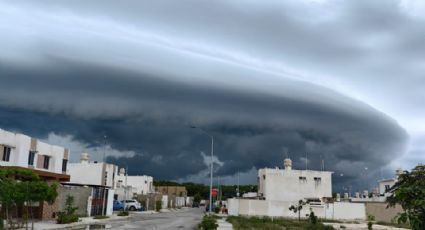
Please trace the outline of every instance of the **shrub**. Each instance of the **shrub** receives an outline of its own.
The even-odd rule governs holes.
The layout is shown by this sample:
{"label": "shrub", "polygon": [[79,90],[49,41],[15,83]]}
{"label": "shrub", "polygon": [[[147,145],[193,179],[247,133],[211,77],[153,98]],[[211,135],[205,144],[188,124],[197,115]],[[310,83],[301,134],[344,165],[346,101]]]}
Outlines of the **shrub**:
{"label": "shrub", "polygon": [[77,207],[73,207],[74,199],[74,197],[67,195],[66,201],[65,204],[65,211],[59,212],[58,214],[57,223],[60,224],[65,224],[74,222],[78,222],[79,218],[75,213],[75,212],[78,208]]}
{"label": "shrub", "polygon": [[373,223],[372,221],[376,220],[374,219],[376,218],[372,215],[368,215],[368,220],[367,227],[368,225],[368,230],[372,230],[373,228],[372,229]]}
{"label": "shrub", "polygon": [[106,219],[110,217],[102,215],[98,215],[93,217],[95,218],[93,219]]}
{"label": "shrub", "polygon": [[162,201],[158,200],[157,199],[155,208],[158,213],[162,208]]}
{"label": "shrub", "polygon": [[76,222],[78,222],[79,219],[78,216],[74,215],[68,215],[64,212],[59,212],[58,214],[57,223],[60,224],[66,224]]}
{"label": "shrub", "polygon": [[217,221],[216,223],[216,218],[213,216],[211,216],[205,215],[199,227],[199,229],[206,230],[216,230],[218,226]]}
{"label": "shrub", "polygon": [[0,216],[0,230],[3,230],[4,228],[4,221]]}
{"label": "shrub", "polygon": [[214,212],[218,214],[220,211],[221,207],[219,206],[218,206],[214,208]]}
{"label": "shrub", "polygon": [[129,214],[129,212],[127,211],[121,211],[116,215],[119,216],[128,216]]}

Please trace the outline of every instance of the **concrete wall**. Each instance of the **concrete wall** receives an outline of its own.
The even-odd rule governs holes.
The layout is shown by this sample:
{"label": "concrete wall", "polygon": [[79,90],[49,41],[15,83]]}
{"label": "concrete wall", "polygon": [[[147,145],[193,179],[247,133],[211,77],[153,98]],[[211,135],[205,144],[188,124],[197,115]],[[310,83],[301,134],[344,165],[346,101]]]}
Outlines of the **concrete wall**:
{"label": "concrete wall", "polygon": [[[299,215],[288,209],[292,205],[296,205],[297,202],[275,201],[244,199],[228,199],[228,207],[229,215],[236,215],[281,217],[294,218],[298,218]],[[342,203],[333,203],[321,205],[305,205],[301,211],[301,217],[305,218],[306,214],[310,214],[310,207],[318,217],[329,219],[350,220],[366,220],[366,213],[364,204],[356,203]]]}
{"label": "concrete wall", "polygon": [[114,194],[114,190],[110,189],[108,191],[107,204],[106,215],[108,216],[113,214],[113,208]]}
{"label": "concrete wall", "polygon": [[[156,201],[160,201],[162,202],[162,195],[160,194],[155,194],[151,193],[153,194],[139,195],[137,196],[137,200],[145,207],[142,207],[146,210],[156,210]],[[162,203],[160,204],[162,205]]]}
{"label": "concrete wall", "polygon": [[367,215],[372,215],[374,216],[376,221],[392,222],[396,218],[398,214],[403,212],[402,206],[398,205],[394,207],[387,208],[387,204],[385,203],[366,203],[366,211]]}
{"label": "concrete wall", "polygon": [[[332,197],[332,177],[331,179],[332,172],[323,171],[303,170],[281,169],[275,168],[277,169],[264,168],[266,169],[259,169],[258,176],[259,187],[258,194],[267,200],[280,201],[297,201],[306,198],[315,198]],[[299,179],[304,178],[306,179]]]}
{"label": "concrete wall", "polygon": [[67,195],[70,195],[74,197],[74,206],[78,208],[76,212],[78,215],[85,216],[89,216],[90,214],[88,210],[89,203],[88,202],[91,198],[92,190],[93,189],[89,187],[71,186],[59,186],[58,189],[58,211],[62,211],[66,208],[65,203]]}
{"label": "concrete wall", "polygon": [[168,207],[168,195],[162,195],[162,201],[161,199],[162,205],[162,209],[167,209]]}

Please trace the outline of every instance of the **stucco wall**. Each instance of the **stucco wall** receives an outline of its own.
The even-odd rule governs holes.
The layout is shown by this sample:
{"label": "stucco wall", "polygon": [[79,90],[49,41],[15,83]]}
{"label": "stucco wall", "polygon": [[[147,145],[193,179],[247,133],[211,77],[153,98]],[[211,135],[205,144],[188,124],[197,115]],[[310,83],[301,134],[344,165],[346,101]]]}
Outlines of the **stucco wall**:
{"label": "stucco wall", "polygon": [[[292,205],[296,205],[297,202],[274,201],[262,200],[240,199],[228,199],[228,207],[229,215],[265,216],[283,217],[292,218],[297,218],[299,215],[288,209]],[[350,203],[336,202],[338,203],[333,203],[321,205],[305,205],[301,212],[301,217],[305,218],[306,214],[310,214],[310,207],[318,217],[329,219],[350,220],[365,220],[366,216],[365,205],[358,203]]]}
{"label": "stucco wall", "polygon": [[372,215],[374,216],[376,221],[392,222],[393,220],[398,214],[403,212],[402,206],[398,205],[394,207],[387,208],[387,204],[385,203],[366,203],[366,211],[367,215]]}

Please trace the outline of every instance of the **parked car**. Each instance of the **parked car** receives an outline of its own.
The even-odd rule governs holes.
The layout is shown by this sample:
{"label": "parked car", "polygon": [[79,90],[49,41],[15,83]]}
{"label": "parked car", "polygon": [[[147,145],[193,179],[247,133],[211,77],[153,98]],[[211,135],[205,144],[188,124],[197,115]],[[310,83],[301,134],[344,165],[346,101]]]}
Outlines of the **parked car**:
{"label": "parked car", "polygon": [[126,210],[134,211],[138,210],[141,210],[142,208],[141,204],[136,200],[132,199],[133,200],[126,200],[120,201],[123,203],[125,211]]}
{"label": "parked car", "polygon": [[124,203],[120,201],[116,200],[114,200],[113,205],[113,209],[114,211],[119,210],[124,210]]}

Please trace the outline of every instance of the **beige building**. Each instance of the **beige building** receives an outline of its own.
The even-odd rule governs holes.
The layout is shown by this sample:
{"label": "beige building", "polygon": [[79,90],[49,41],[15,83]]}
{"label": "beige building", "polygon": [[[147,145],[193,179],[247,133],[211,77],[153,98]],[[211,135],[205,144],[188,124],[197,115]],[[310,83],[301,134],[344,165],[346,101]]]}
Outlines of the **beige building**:
{"label": "beige building", "polygon": [[185,187],[183,186],[155,186],[155,191],[160,193],[164,195],[175,196],[182,197],[186,197],[187,195],[187,191]]}

